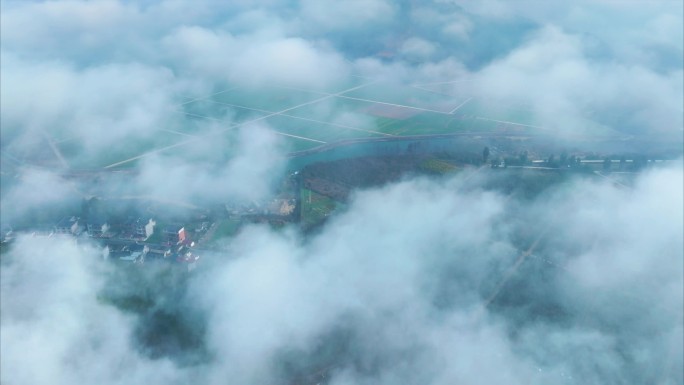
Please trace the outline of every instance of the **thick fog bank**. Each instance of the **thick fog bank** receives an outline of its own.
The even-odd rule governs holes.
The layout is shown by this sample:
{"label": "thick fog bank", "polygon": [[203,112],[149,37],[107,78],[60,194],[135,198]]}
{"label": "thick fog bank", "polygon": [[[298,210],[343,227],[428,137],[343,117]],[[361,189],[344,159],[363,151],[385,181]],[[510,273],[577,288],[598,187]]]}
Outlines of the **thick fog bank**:
{"label": "thick fog bank", "polygon": [[[567,383],[679,383],[682,379],[683,266],[682,170],[681,166],[645,171],[632,190],[583,178],[551,188],[533,200],[519,201],[482,187],[488,176],[463,174],[446,180],[412,179],[379,189],[359,192],[345,212],[331,220],[314,238],[304,239],[293,229],[276,232],[262,226],[247,227],[218,254],[206,256],[201,267],[179,282],[184,288],[153,289],[163,298],[154,300],[167,313],[175,307],[201,330],[204,359],[188,367],[171,354],[150,358],[148,346],[134,333],[145,319],[135,313],[123,312],[102,298],[105,282],[114,266],[102,261],[99,251],[62,238],[21,238],[2,259],[2,379],[8,383],[69,383],[76,380],[103,383],[182,383],[189,378],[204,383],[286,383],[318,374],[331,383]],[[140,291],[140,284],[153,288],[161,283],[152,273],[143,282],[124,279],[106,283],[131,294]],[[160,328],[161,335],[175,331]]]}

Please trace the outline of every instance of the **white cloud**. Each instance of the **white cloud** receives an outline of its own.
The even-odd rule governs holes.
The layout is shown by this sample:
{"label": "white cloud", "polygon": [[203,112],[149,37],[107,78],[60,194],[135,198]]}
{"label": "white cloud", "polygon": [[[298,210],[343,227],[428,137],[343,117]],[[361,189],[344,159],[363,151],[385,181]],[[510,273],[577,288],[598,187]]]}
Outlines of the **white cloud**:
{"label": "white cloud", "polygon": [[[214,202],[227,202],[235,200],[245,202],[260,201],[268,197],[284,166],[282,141],[269,127],[255,123],[238,128],[236,133],[227,133],[233,140],[220,139],[215,133],[201,139],[197,139],[176,151],[172,151],[167,154],[145,159],[140,166],[140,173],[135,184],[128,187],[139,195],[151,196],[197,206],[207,201]],[[224,155],[227,149],[233,150],[231,156]]]}
{"label": "white cloud", "polygon": [[501,100],[516,100],[528,103],[535,113],[537,124],[565,132],[591,132],[592,126],[604,124],[615,130],[636,133],[675,133],[681,130],[682,118],[678,111],[682,101],[680,86],[683,71],[677,70],[663,74],[643,67],[601,62],[588,57],[581,39],[553,28],[547,28],[539,33],[526,44],[501,60],[494,62],[478,73],[478,88],[483,97],[492,96]]}
{"label": "white cloud", "polygon": [[314,23],[316,27],[326,31],[349,30],[361,28],[370,24],[382,24],[391,20],[395,15],[395,6],[390,2],[383,0],[351,0],[342,2],[331,0],[305,0],[301,2],[301,16],[306,23]]}
{"label": "white cloud", "polygon": [[56,140],[75,137],[90,155],[114,146],[129,145],[127,141],[150,137],[159,133],[160,128],[172,128],[177,120],[174,111],[174,92],[178,90],[173,75],[165,68],[143,66],[138,64],[115,64],[79,70],[60,62],[36,63],[19,59],[9,54],[3,54],[3,73],[7,79],[2,84],[2,116],[3,130],[23,136],[35,136],[42,131],[49,133]]}
{"label": "white cloud", "polygon": [[[134,330],[143,320],[97,300],[109,267],[98,263],[98,250],[77,246],[63,239],[21,238],[2,258],[2,383],[224,383],[264,383],[282,381],[284,356],[303,366],[331,365],[331,383],[583,383],[681,383],[682,346],[671,344],[682,336],[682,171],[680,165],[646,171],[628,192],[607,184],[575,180],[526,203],[484,189],[487,179],[408,180],[378,189],[356,192],[346,212],[335,217],[315,235],[304,236],[293,229],[275,232],[260,226],[246,228],[215,255],[203,255],[206,269],[193,272],[188,296],[173,301],[206,325],[207,362],[181,368],[171,357],[152,359],[140,353]],[[196,130],[208,136],[142,159],[136,176],[126,182],[102,180],[100,187],[115,196],[137,194],[186,203],[264,198],[284,169],[283,153],[288,150],[268,120],[231,130],[236,112],[227,111],[218,123],[194,123],[175,112],[180,101],[234,85],[256,97],[270,93],[275,84],[329,91],[351,81],[350,72],[406,84],[475,79],[441,86],[439,92],[467,94],[500,105],[522,102],[531,107],[535,123],[574,133],[601,127],[647,135],[681,132],[682,83],[679,2],[660,2],[651,7],[618,1],[567,3],[454,2],[400,7],[385,1],[305,2],[295,4],[266,0],[256,4],[244,1],[221,6],[178,2],[2,2],[2,150],[15,155],[33,152],[53,158],[42,132],[58,140],[74,137],[82,165],[121,149],[140,155],[135,146],[158,137],[161,129]],[[3,219],[59,203],[75,204],[79,193],[54,172],[15,170],[22,178],[2,190]],[[526,244],[520,238],[545,226],[545,239],[502,290],[498,301],[485,310],[481,307]],[[372,129],[375,121],[330,99],[312,107],[316,118]],[[496,43],[511,40],[503,50],[467,67],[456,50]],[[403,51],[404,55],[377,57],[377,51]],[[510,37],[490,26],[513,26]],[[409,19],[416,30],[404,28]]]}
{"label": "white cloud", "polygon": [[428,58],[434,54],[437,48],[434,44],[426,40],[418,38],[413,37],[404,41],[400,49],[401,53],[412,59],[424,59]]}
{"label": "white cloud", "polygon": [[3,256],[2,277],[2,323],[0,327],[3,336],[1,370],[2,381],[7,383],[64,384],[78,382],[110,384],[139,383],[183,383],[186,378],[167,360],[152,361],[140,355],[131,344],[132,320],[115,309],[98,301],[97,294],[102,285],[101,272],[105,266],[98,264],[98,251],[80,247],[67,238],[19,238],[11,255]]}
{"label": "white cloud", "polygon": [[189,70],[200,72],[201,76],[210,76],[216,79],[222,79],[237,85],[260,88],[274,83],[291,86],[321,88],[328,87],[345,80],[347,73],[346,64],[340,55],[323,47],[318,47],[305,39],[274,36],[270,34],[235,37],[226,33],[212,31],[199,27],[189,27],[180,29],[164,39],[165,46],[169,48],[180,62],[189,66]]}
{"label": "white cloud", "polygon": [[[647,383],[662,379],[676,381],[682,377],[676,363],[682,348],[670,345],[669,337],[681,335],[681,273],[682,249],[681,186],[681,164],[672,168],[646,172],[633,191],[623,191],[612,185],[580,181],[547,193],[546,198],[516,205],[499,194],[475,189],[483,180],[458,177],[448,181],[412,180],[358,194],[345,213],[331,221],[320,234],[304,241],[293,231],[273,232],[264,227],[248,227],[217,255],[205,255],[205,269],[193,272],[190,295],[177,301],[193,301],[190,309],[207,322],[206,344],[212,358],[196,368],[179,368],[166,361],[143,358],[127,342],[133,320],[94,300],[103,283],[96,250],[80,249],[62,239],[20,240],[2,266],[3,346],[3,380],[60,383],[98,378],[101,383],[160,382],[200,377],[211,383],[230,378],[246,384],[276,381],[283,375],[277,364],[286,352],[296,355],[304,367],[317,360],[307,355],[323,344],[332,344],[332,383],[395,383],[401,378],[411,383],[473,381],[538,384],[568,380],[585,383],[630,380]],[[529,306],[513,306],[504,302],[485,310],[480,307],[519,254],[513,238],[530,226],[547,226],[549,231],[535,255],[555,261],[557,268],[530,256],[508,284],[500,296],[524,299]],[[34,359],[22,353],[38,345],[42,371],[31,370]],[[561,312],[556,320],[534,306],[545,303]],[[344,340],[333,342],[325,339],[340,328],[348,331]],[[535,220],[534,225],[510,219],[522,214]],[[84,350],[89,354],[77,362],[66,358]],[[668,355],[674,364],[657,366]],[[122,371],[112,362],[123,362],[129,370]],[[639,368],[629,366],[634,359],[643,363]],[[64,362],[73,370],[59,372]]]}
{"label": "white cloud", "polygon": [[[26,215],[30,211],[40,211],[47,210],[54,206],[74,204],[82,198],[75,185],[46,170],[36,169],[30,169],[17,175],[17,180],[3,188],[2,200],[0,200],[0,209],[3,225],[10,224]],[[2,180],[5,184],[9,180]]]}

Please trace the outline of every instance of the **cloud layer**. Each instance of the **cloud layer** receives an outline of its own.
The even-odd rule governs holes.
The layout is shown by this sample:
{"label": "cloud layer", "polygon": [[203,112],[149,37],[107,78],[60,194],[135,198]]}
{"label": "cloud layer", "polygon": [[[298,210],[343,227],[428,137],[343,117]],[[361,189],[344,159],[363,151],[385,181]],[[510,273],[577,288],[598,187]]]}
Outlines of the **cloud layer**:
{"label": "cloud layer", "polygon": [[[495,173],[462,174],[444,179],[411,178],[382,188],[356,192],[346,211],[331,219],[319,233],[307,236],[290,227],[278,232],[262,226],[248,226],[218,252],[206,255],[201,268],[177,282],[155,269],[125,275],[102,260],[98,248],[59,238],[19,238],[2,257],[0,377],[5,384],[102,384],[235,383],[426,384],[478,383],[537,384],[682,383],[683,266],[682,160],[640,174],[631,190],[579,176],[527,200],[498,191]],[[108,0],[95,2],[69,1],[3,1],[1,17],[0,116],[2,127],[2,183],[1,220],[3,225],[43,214],[56,206],[77,206],[83,197],[103,193],[118,197],[145,196],[168,202],[197,205],[267,198],[286,170],[286,154],[312,142],[286,133],[293,125],[313,132],[333,129],[330,140],[375,134],[378,120],[359,99],[376,98],[440,112],[464,105],[463,113],[497,120],[496,111],[514,109],[527,123],[557,134],[597,134],[674,143],[681,139],[683,123],[682,2],[651,3],[606,1],[553,2],[457,1],[257,1],[205,2]],[[151,353],[158,314],[186,321],[201,343],[194,361],[180,348]],[[111,292],[154,293],[150,312],[125,312],[104,298]],[[105,174],[93,184],[79,184],[63,175],[103,168],[132,167],[136,172]],[[250,106],[236,107],[230,90],[239,90]],[[344,90],[350,90],[351,100],[333,95]]]}
{"label": "cloud layer", "polygon": [[[67,383],[74,379],[96,379],[101,383],[164,383],[194,376],[203,382],[280,383],[296,373],[281,368],[284,360],[308,374],[325,369],[331,383],[447,383],[460,382],[555,383],[676,383],[681,381],[682,295],[682,167],[650,171],[638,180],[635,190],[625,191],[612,185],[581,180],[545,193],[545,199],[514,203],[496,191],[479,189],[480,181],[459,178],[443,181],[414,180],[358,194],[348,210],[312,239],[304,240],[294,232],[275,233],[264,227],[249,227],[233,240],[226,251],[206,258],[206,266],[191,277],[189,291],[177,299],[207,324],[204,342],[211,358],[195,367],[181,368],[164,359],[148,360],[132,337],[136,316],[125,316],[97,299],[107,272],[96,249],[78,247],[66,240],[19,240],[2,270],[3,379],[11,383]],[[534,253],[511,275],[508,268],[539,237]],[[328,356],[314,355],[323,348]],[[519,233],[532,230],[523,240]]]}

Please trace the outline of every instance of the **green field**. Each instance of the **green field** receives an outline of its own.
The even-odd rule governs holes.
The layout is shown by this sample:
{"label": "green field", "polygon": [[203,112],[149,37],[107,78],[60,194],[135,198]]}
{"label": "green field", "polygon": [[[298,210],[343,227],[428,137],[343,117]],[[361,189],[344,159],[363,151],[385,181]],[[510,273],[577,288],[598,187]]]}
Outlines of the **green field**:
{"label": "green field", "polygon": [[307,189],[301,189],[301,203],[302,207],[301,216],[301,222],[304,227],[309,227],[314,226],[324,221],[341,204],[330,198]]}
{"label": "green field", "polygon": [[210,100],[218,104],[224,103],[226,106],[231,105],[242,106],[248,108],[264,110],[270,112],[275,112],[280,111],[321,98],[324,95],[314,92],[309,92],[277,87],[271,87],[266,90],[262,89],[257,92],[241,89],[237,89],[213,96]]}
{"label": "green field", "polygon": [[[60,151],[72,168],[79,169],[91,169],[104,167],[139,155],[155,149],[159,149],[170,146],[188,139],[187,137],[172,133],[162,131],[154,133],[148,137],[139,139],[134,141],[125,141],[111,145],[104,151],[99,151],[95,154],[85,152],[83,143],[76,140],[65,141],[57,145]],[[132,167],[136,162],[129,162],[120,167]]]}
{"label": "green field", "polygon": [[380,83],[358,89],[345,94],[346,97],[377,101],[383,103],[404,105],[431,110],[440,111],[447,113],[456,105],[461,97],[455,97],[448,95],[408,86],[396,84],[390,84]]}
{"label": "green field", "polygon": [[429,158],[422,161],[419,165],[419,169],[425,172],[438,175],[452,173],[457,171],[458,167],[451,163],[444,160],[433,158]]}
{"label": "green field", "polygon": [[[472,99],[465,91],[452,96],[415,87],[379,82],[339,95],[335,93],[365,82],[357,79],[354,83],[329,90],[332,94],[273,86],[256,91],[226,87],[226,90],[203,98],[190,100],[180,105],[178,111],[169,111],[173,115],[171,127],[158,127],[148,135],[142,135],[134,140],[115,141],[108,149],[93,154],[84,150],[85,144],[75,137],[58,142],[57,146],[72,168],[91,169],[113,165],[126,161],[115,167],[135,167],[139,159],[154,154],[193,153],[186,150],[200,141],[215,141],[224,146],[226,157],[230,157],[238,128],[252,122],[264,123],[282,138],[287,151],[299,151],[342,140],[377,137],[442,134],[462,132],[543,132],[534,126],[533,113],[529,106],[496,104],[491,101]],[[52,151],[47,146],[39,151]],[[455,114],[448,113],[457,107]]]}
{"label": "green field", "polygon": [[217,242],[225,238],[231,237],[235,235],[239,229],[241,221],[238,219],[226,219],[218,222],[214,231],[210,238],[207,240],[209,245],[215,244]]}

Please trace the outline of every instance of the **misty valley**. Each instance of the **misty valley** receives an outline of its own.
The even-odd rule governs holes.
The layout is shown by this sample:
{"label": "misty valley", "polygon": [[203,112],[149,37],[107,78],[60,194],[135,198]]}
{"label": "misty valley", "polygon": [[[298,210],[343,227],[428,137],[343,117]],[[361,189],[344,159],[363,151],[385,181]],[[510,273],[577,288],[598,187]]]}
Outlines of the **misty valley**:
{"label": "misty valley", "polygon": [[300,0],[210,1],[144,0],[3,0],[0,9],[0,383],[9,385],[264,384],[303,385],[602,384],[684,384],[684,3],[675,0],[637,1]]}

